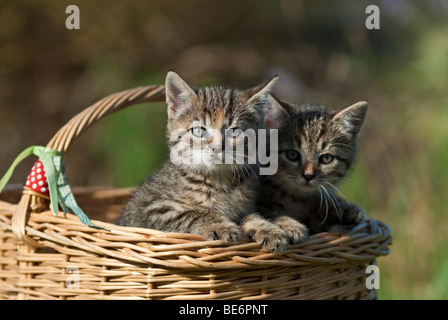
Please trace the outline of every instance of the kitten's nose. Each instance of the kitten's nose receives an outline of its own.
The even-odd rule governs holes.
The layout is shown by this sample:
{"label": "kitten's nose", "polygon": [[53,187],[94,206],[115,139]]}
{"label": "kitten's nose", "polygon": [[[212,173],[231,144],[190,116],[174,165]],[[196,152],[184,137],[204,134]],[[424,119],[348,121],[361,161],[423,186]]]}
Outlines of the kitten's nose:
{"label": "kitten's nose", "polygon": [[308,182],[315,178],[316,176],[315,169],[313,165],[314,164],[308,163],[304,165],[304,170],[302,175],[307,182]]}
{"label": "kitten's nose", "polygon": [[308,182],[315,178],[316,175],[314,174],[305,173],[302,175],[307,182]]}

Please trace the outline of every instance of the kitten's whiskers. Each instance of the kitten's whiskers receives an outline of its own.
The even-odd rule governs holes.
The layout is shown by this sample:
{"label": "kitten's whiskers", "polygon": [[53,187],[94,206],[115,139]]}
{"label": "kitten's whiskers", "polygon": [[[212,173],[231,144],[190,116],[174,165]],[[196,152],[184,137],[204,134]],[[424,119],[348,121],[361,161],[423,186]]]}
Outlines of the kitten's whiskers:
{"label": "kitten's whiskers", "polygon": [[[325,212],[325,216],[323,220],[319,223],[320,225],[324,224],[328,216],[328,211],[329,207],[328,205],[327,196],[326,192],[321,192],[321,196],[324,196],[321,199],[321,203],[323,198],[325,202],[326,211]],[[319,185],[319,190],[322,189],[322,191],[325,191],[325,187],[321,185]]]}
{"label": "kitten's whiskers", "polygon": [[318,211],[319,213],[322,207],[323,202],[323,198],[322,193],[320,189],[320,187],[319,185],[318,189],[320,196],[320,203]]}
{"label": "kitten's whiskers", "polygon": [[327,181],[323,182],[326,184],[327,184],[339,193],[347,204],[349,204],[349,202],[345,196],[336,186],[331,183]]}
{"label": "kitten's whiskers", "polygon": [[339,206],[337,204],[337,200],[334,195],[333,195],[331,191],[327,190],[324,186],[322,186],[324,191],[325,191],[334,208],[339,219],[341,220],[341,218],[342,218],[339,210]]}
{"label": "kitten's whiskers", "polygon": [[[248,168],[252,171],[253,175],[256,179],[258,187],[259,188],[260,186],[258,176],[254,170],[251,166],[250,164],[243,163],[242,165],[238,165],[245,168],[248,176],[250,176],[249,172],[247,171],[247,167]],[[247,158],[247,159],[255,161],[255,163],[260,169],[260,166],[258,162],[254,159],[249,157],[249,156],[243,154],[235,153],[236,156],[242,156]],[[237,159],[233,158],[231,159],[237,161],[235,160]]]}

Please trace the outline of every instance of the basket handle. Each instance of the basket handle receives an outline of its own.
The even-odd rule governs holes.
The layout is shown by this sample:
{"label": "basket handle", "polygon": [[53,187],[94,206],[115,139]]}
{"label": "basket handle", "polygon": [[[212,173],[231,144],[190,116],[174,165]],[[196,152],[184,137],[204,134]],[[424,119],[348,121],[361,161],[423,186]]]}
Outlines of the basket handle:
{"label": "basket handle", "polygon": [[[63,153],[67,151],[81,135],[100,120],[108,115],[137,104],[148,102],[160,102],[165,101],[165,88],[161,85],[150,85],[131,89],[112,94],[106,97],[85,109],[74,117],[55,134],[46,147],[51,148]],[[18,240],[23,242],[32,248],[43,247],[26,234],[25,230],[31,207],[41,198],[39,194],[24,190],[16,211],[13,216],[12,221],[12,230]]]}
{"label": "basket handle", "polygon": [[64,126],[57,132],[47,145],[47,148],[52,148],[60,152],[65,153],[75,141],[78,137],[91,127],[98,121],[108,115],[133,105],[148,102],[158,102],[165,101],[165,95],[164,86],[152,85],[154,86],[148,86],[135,88],[119,92],[108,96],[97,102],[84,110],[74,117]]}

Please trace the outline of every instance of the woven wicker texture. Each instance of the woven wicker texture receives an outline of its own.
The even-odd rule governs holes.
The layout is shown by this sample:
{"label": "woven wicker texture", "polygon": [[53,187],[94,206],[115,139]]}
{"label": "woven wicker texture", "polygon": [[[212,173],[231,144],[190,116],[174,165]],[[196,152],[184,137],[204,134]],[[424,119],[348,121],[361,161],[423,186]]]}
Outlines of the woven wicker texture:
{"label": "woven wicker texture", "polygon": [[[77,201],[95,224],[106,228],[102,230],[83,225],[75,215],[59,213],[56,217],[49,210],[49,200],[25,188],[11,188],[2,195],[0,203],[0,298],[5,299],[374,299],[378,296],[374,289],[368,290],[365,283],[367,265],[375,264],[377,257],[388,255],[391,242],[391,232],[386,224],[370,218],[347,233],[323,233],[311,236],[305,243],[291,246],[284,255],[276,255],[247,240],[234,244],[218,241],[206,241],[199,235],[162,232],[143,228],[122,227],[112,224],[130,195],[131,189],[73,188]],[[78,137],[99,120],[109,114],[138,103],[164,100],[164,86],[150,86],[130,90],[111,95],[86,109],[61,128],[47,146],[65,153]]]}

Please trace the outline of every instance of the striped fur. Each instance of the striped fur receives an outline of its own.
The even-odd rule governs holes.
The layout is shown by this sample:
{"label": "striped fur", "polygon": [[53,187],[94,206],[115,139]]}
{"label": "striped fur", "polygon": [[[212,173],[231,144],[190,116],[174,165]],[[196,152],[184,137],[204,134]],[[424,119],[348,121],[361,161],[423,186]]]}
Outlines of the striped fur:
{"label": "striped fur", "polygon": [[[243,91],[213,87],[192,88],[175,73],[171,72],[167,74],[166,87],[168,118],[167,133],[171,155],[178,157],[179,162],[173,162],[171,157],[160,169],[141,184],[123,211],[118,223],[120,225],[151,228],[169,232],[182,232],[200,234],[209,240],[219,239],[235,242],[243,235],[239,224],[245,216],[255,211],[258,185],[255,168],[247,164],[217,164],[212,161],[231,151],[225,150],[224,135],[218,135],[225,130],[237,128],[248,129],[258,129],[262,120],[264,107],[270,102],[269,92],[276,80],[254,89]],[[191,130],[193,123],[197,123],[206,130],[203,137],[196,139]],[[199,156],[204,157],[204,162],[196,163],[189,160]],[[192,152],[182,153],[183,148]],[[208,136],[208,132],[215,133]]]}
{"label": "striped fur", "polygon": [[[307,238],[309,232],[314,233],[328,230],[334,224],[351,224],[360,222],[364,217],[364,213],[359,207],[340,198],[340,192],[336,185],[348,174],[356,155],[358,136],[367,111],[367,103],[361,102],[337,112],[328,112],[324,107],[317,105],[308,105],[296,106],[280,101],[274,108],[267,109],[264,121],[266,127],[271,128],[275,127],[279,129],[279,139],[278,150],[270,150],[279,154],[279,162],[278,171],[274,176],[261,176],[261,189],[258,202],[258,209],[263,216],[282,228],[288,235],[290,243],[298,243]],[[333,158],[328,164],[321,161]]]}

